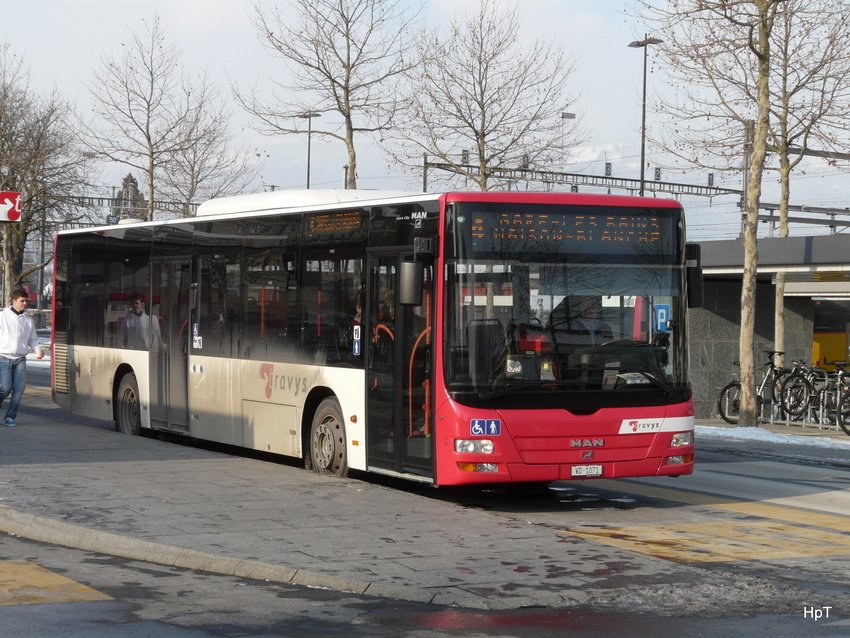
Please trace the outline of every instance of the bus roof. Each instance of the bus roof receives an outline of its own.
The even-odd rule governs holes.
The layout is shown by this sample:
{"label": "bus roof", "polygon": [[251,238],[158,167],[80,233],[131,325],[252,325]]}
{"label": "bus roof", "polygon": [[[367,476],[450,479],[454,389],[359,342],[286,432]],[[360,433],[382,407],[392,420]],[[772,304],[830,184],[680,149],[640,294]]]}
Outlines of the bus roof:
{"label": "bus roof", "polygon": [[288,208],[295,208],[357,202],[408,199],[432,200],[443,196],[447,202],[479,201],[483,202],[550,203],[568,201],[573,204],[638,207],[643,206],[659,208],[680,207],[681,203],[671,199],[640,198],[625,196],[555,192],[501,191],[482,191],[435,193],[431,194],[400,191],[371,190],[283,190],[213,199],[205,202],[198,209],[197,216],[270,211]]}
{"label": "bus roof", "polygon": [[584,193],[573,193],[560,191],[552,192],[517,191],[460,191],[445,193],[446,202],[489,202],[553,204],[558,203],[567,203],[573,205],[604,206],[619,206],[631,208],[641,207],[656,208],[682,208],[681,203],[673,199],[642,198],[633,196]]}
{"label": "bus roof", "polygon": [[118,225],[111,224],[100,226],[71,229],[60,231],[61,235],[91,232],[102,232],[113,231],[126,225],[139,226],[155,226],[187,223],[202,217],[250,216],[254,214],[271,214],[277,211],[299,209],[305,212],[345,204],[382,205],[429,201],[458,202],[495,202],[525,204],[566,204],[582,206],[601,206],[631,208],[681,208],[681,202],[671,199],[642,198],[631,196],[579,193],[519,191],[451,191],[438,193],[380,190],[343,190],[317,189],[313,190],[283,190],[211,199],[201,204],[195,217],[148,221],[137,219],[122,219]]}
{"label": "bus roof", "polygon": [[404,197],[427,197],[427,195],[412,192],[379,190],[338,190],[320,189],[318,190],[282,190],[213,199],[201,204],[198,209],[197,216],[269,211],[278,209],[338,204],[358,201],[396,199]]}

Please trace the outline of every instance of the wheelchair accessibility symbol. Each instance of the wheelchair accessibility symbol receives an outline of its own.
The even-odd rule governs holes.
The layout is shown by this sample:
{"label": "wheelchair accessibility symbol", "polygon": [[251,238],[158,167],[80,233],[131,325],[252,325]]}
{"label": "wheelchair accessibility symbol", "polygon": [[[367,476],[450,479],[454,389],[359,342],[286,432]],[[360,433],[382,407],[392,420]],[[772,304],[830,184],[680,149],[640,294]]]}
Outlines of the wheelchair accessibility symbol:
{"label": "wheelchair accessibility symbol", "polygon": [[501,419],[470,419],[470,435],[475,436],[500,436],[501,432]]}

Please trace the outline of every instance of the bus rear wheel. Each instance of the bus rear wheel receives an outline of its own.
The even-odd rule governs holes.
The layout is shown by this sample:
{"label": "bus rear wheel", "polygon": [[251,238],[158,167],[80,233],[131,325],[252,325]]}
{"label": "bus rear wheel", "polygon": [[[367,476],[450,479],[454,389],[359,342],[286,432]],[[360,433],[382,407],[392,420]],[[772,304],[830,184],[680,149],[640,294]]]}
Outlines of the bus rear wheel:
{"label": "bus rear wheel", "polygon": [[119,384],[116,403],[116,430],[123,433],[133,435],[139,435],[141,430],[140,408],[138,384],[135,375],[131,373],[123,376]]}
{"label": "bus rear wheel", "polygon": [[347,476],[348,469],[347,464],[345,431],[343,417],[338,401],[334,398],[327,398],[320,403],[313,418],[310,439],[310,458],[312,469],[318,473],[342,477]]}

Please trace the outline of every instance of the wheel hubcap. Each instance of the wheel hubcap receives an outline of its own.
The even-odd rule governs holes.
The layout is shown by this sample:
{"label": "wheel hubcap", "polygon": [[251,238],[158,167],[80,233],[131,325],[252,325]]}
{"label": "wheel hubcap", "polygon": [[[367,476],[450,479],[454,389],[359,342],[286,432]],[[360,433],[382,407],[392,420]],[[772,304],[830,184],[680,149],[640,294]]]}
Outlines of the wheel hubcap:
{"label": "wheel hubcap", "polygon": [[135,393],[128,389],[123,395],[122,400],[124,423],[131,429],[135,426],[137,413],[136,408],[137,405]]}
{"label": "wheel hubcap", "polygon": [[336,454],[336,431],[338,427],[334,419],[330,418],[321,423],[317,428],[314,444],[315,455],[317,463],[322,469],[332,469],[334,465]]}

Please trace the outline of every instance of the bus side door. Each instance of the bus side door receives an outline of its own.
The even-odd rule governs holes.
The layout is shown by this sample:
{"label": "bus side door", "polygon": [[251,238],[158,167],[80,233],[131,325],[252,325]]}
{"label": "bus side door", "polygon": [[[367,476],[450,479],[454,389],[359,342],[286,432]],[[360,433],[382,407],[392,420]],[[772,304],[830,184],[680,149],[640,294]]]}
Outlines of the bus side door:
{"label": "bus side door", "polygon": [[189,432],[188,407],[188,349],[190,306],[191,261],[187,258],[151,260],[152,294],[151,315],[159,324],[159,338],[150,349],[151,390],[151,423],[155,427],[185,432]]}
{"label": "bus side door", "polygon": [[368,289],[364,341],[366,352],[366,371],[368,464],[372,467],[433,477],[433,463],[431,359],[433,355],[433,296],[426,284],[422,305],[402,305],[398,300],[399,264],[405,255],[370,255],[367,285]]}

